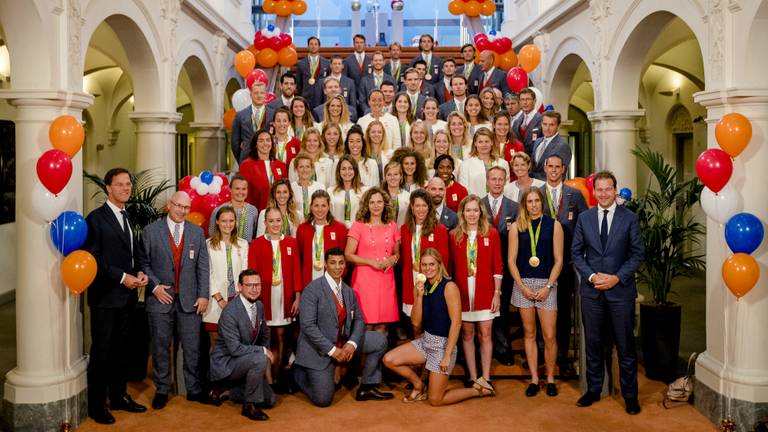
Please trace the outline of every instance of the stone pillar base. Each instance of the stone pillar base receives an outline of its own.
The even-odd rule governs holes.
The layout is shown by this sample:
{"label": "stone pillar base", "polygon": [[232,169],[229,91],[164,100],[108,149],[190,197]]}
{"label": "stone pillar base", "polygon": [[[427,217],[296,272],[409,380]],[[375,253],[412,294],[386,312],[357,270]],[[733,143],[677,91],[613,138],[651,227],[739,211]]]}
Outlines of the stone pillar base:
{"label": "stone pillar base", "polygon": [[2,429],[6,431],[59,432],[63,423],[67,420],[74,430],[87,418],[87,389],[83,389],[81,392],[66,399],[36,404],[16,404],[5,399],[2,402]]}
{"label": "stone pillar base", "polygon": [[[694,404],[697,410],[711,421],[715,425],[719,426],[721,421],[726,415],[726,401],[725,396],[720,394],[699,380],[694,378]],[[736,426],[736,432],[746,432],[753,431],[753,426],[759,421],[763,421],[768,419],[768,403],[761,403],[742,400],[733,398],[731,401],[731,416]]]}

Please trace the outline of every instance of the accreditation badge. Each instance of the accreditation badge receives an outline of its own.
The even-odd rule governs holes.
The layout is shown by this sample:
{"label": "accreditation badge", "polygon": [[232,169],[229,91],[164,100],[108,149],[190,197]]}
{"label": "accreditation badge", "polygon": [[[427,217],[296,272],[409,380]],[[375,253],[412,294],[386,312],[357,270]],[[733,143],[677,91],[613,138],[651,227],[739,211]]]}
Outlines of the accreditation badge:
{"label": "accreditation badge", "polygon": [[331,232],[330,235],[330,239],[335,241],[336,239],[336,234],[335,232]]}
{"label": "accreditation badge", "polygon": [[282,175],[281,168],[276,168],[276,171],[277,175]]}
{"label": "accreditation badge", "polygon": [[452,200],[454,201],[458,201],[458,197],[456,193],[453,193],[452,196]]}
{"label": "accreditation badge", "polygon": [[434,233],[431,233],[428,238],[429,243],[430,242],[434,242]]}
{"label": "accreditation badge", "polygon": [[291,247],[287,247],[287,255],[290,256],[292,255],[292,249]]}
{"label": "accreditation badge", "polygon": [[489,240],[488,238],[484,238],[484,244],[486,247],[489,246]]}

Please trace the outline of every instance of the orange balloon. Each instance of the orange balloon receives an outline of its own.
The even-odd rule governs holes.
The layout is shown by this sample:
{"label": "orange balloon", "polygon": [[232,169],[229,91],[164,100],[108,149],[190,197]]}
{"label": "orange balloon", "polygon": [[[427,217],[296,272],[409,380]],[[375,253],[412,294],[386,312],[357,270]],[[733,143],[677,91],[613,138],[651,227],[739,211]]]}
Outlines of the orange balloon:
{"label": "orange balloon", "polygon": [[186,220],[198,226],[203,227],[203,225],[205,221],[205,217],[202,213],[198,212],[191,212],[187,215]]}
{"label": "orange balloon", "polygon": [[307,7],[306,3],[302,0],[296,0],[293,2],[292,9],[292,13],[295,15],[301,15],[305,13],[307,9]]}
{"label": "orange balloon", "polygon": [[540,63],[541,56],[539,48],[532,44],[529,44],[522,47],[518,55],[520,65],[525,71],[529,73],[535,69]]}
{"label": "orange balloon", "polygon": [[496,12],[496,6],[494,1],[491,0],[487,0],[481,3],[480,4],[480,13],[485,16],[489,16]]}
{"label": "orange balloon", "polygon": [[564,184],[580,191],[584,198],[586,202],[589,202],[589,191],[586,185],[586,179],[579,177],[575,177],[564,182]]}
{"label": "orange balloon", "polygon": [[760,276],[760,272],[759,265],[751,255],[743,253],[736,253],[725,260],[722,267],[722,277],[731,292],[739,299],[748,293],[758,281]]}
{"label": "orange balloon", "polygon": [[745,149],[752,137],[752,127],[748,118],[738,113],[730,113],[723,116],[716,126],[715,131],[715,136],[720,148],[732,157],[736,157]]}
{"label": "orange balloon", "polygon": [[456,15],[460,15],[464,13],[464,4],[465,3],[460,0],[452,0],[448,5],[448,9],[451,14]]}
{"label": "orange balloon", "polygon": [[513,50],[510,50],[505,53],[498,55],[500,62],[499,68],[505,70],[509,70],[517,64],[517,56]]}
{"label": "orange balloon", "polygon": [[480,13],[480,4],[475,0],[471,0],[465,3],[464,4],[464,13],[469,17],[475,17],[479,15]]}
{"label": "orange balloon", "polygon": [[278,55],[273,49],[269,48],[264,49],[260,50],[258,58],[258,63],[261,67],[266,68],[270,68],[276,65],[278,61]]}
{"label": "orange balloon", "polygon": [[256,63],[256,59],[252,52],[248,50],[242,50],[235,55],[234,60],[234,65],[239,75],[244,78],[254,69]]}
{"label": "orange balloon", "polygon": [[62,115],[53,120],[49,128],[49,139],[53,147],[66,153],[71,157],[75,156],[81,148],[85,137],[84,129],[80,121],[70,115]]}
{"label": "orange balloon", "polygon": [[258,56],[259,50],[252,44],[246,49],[249,51],[253,54],[255,59],[259,57]]}
{"label": "orange balloon", "polygon": [[289,67],[293,66],[297,63],[297,59],[298,59],[296,50],[290,47],[283,47],[278,53],[278,61],[281,66]]}
{"label": "orange balloon", "polygon": [[223,122],[225,129],[230,130],[232,128],[236,114],[236,110],[233,108],[229,108],[231,109],[226,110],[223,116]]}
{"label": "orange balloon", "polygon": [[292,8],[289,2],[285,0],[275,3],[274,9],[274,13],[278,16],[282,17],[286,17],[291,16]]}
{"label": "orange balloon", "polygon": [[275,5],[276,1],[274,0],[264,0],[262,6],[263,9],[265,13],[274,13],[275,9]]}
{"label": "orange balloon", "polygon": [[78,295],[85,291],[95,279],[97,272],[97,264],[95,259],[90,253],[83,250],[75,250],[65,257],[61,265],[61,273],[62,279],[66,285],[73,294]]}

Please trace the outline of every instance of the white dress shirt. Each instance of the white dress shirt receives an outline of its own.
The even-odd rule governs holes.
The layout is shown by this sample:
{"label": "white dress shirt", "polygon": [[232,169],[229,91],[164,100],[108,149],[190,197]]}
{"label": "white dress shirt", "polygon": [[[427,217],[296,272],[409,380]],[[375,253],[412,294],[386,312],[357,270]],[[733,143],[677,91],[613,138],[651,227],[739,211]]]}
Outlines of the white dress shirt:
{"label": "white dress shirt", "polygon": [[176,225],[179,225],[179,244],[183,238],[184,226],[184,222],[177,223],[170,218],[171,217],[166,217],[166,222],[171,234],[171,236],[173,236],[174,230]]}
{"label": "white dress shirt", "polygon": [[[258,317],[254,316],[255,311],[251,308],[255,303],[251,303],[242,293],[239,297],[245,308],[251,323],[256,323],[256,327],[260,327],[260,322],[257,321]],[[263,351],[266,356],[269,348],[262,346]]]}
{"label": "white dress shirt", "polygon": [[[616,208],[617,205],[615,201],[608,208],[604,208],[598,205],[597,207],[598,211],[598,235],[599,235],[602,223],[604,217],[607,217],[608,233],[610,233],[613,218],[615,214]],[[588,278],[589,282],[592,282],[593,276],[597,273],[593,273]],[[607,214],[604,213],[604,210],[608,210]]]}

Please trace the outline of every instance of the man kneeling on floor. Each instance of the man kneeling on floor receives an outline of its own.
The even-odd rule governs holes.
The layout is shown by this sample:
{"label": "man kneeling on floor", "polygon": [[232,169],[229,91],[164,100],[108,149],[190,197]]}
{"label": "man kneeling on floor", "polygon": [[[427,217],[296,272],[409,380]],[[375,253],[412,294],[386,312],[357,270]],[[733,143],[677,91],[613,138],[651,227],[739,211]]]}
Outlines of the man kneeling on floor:
{"label": "man kneeling on floor", "polygon": [[243,404],[242,415],[252,420],[268,420],[268,415],[261,409],[273,407],[277,399],[267,382],[266,373],[274,357],[269,349],[269,330],[264,319],[264,307],[259,298],[261,291],[260,277],[255,270],[247,269],[240,273],[238,280],[239,295],[226,305],[219,319],[219,335],[211,355],[210,373],[214,388],[233,387],[230,393],[232,401],[239,401],[242,395]]}
{"label": "man kneeling on floor", "polygon": [[326,272],[323,276],[314,280],[303,290],[300,303],[300,328],[294,370],[294,378],[297,385],[315,405],[322,407],[330,406],[334,396],[336,367],[345,366],[352,360],[356,353],[366,354],[361,385],[356,394],[356,400],[387,400],[394,396],[390,393],[381,392],[375,387],[382,381],[381,366],[381,359],[387,349],[387,340],[383,334],[373,331],[365,331],[362,315],[352,288],[342,281],[345,264],[344,252],[336,247],[326,251],[325,260]]}

